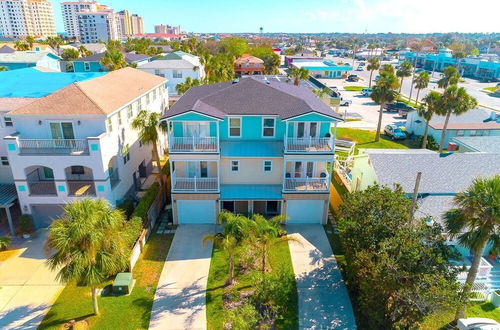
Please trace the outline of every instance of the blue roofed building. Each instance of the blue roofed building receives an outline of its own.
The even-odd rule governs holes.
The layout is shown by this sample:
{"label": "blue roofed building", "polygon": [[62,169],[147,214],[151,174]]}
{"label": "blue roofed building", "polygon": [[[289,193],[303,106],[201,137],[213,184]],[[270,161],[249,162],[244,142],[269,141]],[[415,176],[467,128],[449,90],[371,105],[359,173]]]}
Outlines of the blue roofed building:
{"label": "blue roofed building", "polygon": [[61,71],[60,62],[60,58],[56,55],[48,51],[15,51],[13,52],[0,52],[0,66],[6,67],[9,70],[13,70],[26,68],[33,67],[43,67],[55,71]]}
{"label": "blue roofed building", "polygon": [[[74,72],[99,72],[108,71],[108,69],[101,63],[101,59],[105,56],[105,52],[101,52],[103,53],[98,53],[85,57],[80,58],[74,61],[73,60]],[[151,60],[151,56],[148,55],[122,52],[126,63],[131,66],[138,67],[149,62]]]}
{"label": "blue roofed building", "polygon": [[282,214],[289,216],[288,223],[325,223],[328,212],[330,181],[334,158],[334,134],[330,129],[343,119],[313,94],[309,88],[288,83],[284,81],[246,77],[239,80],[195,87],[186,92],[163,116],[168,128],[169,154],[172,183],[172,199],[174,222],[179,224],[200,223],[215,223],[217,215],[222,209],[243,214],[257,213],[267,216]]}
{"label": "blue roofed building", "polygon": [[352,69],[352,68],[349,64],[345,64],[339,65],[329,60],[294,60],[291,65],[297,68],[304,68],[308,70],[311,77],[318,78],[345,78]]}

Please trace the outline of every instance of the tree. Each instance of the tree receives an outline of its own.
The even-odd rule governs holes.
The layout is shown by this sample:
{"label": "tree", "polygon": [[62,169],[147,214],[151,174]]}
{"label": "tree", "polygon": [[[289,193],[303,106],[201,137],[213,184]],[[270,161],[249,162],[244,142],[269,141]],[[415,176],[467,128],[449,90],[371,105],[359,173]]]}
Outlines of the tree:
{"label": "tree", "polygon": [[297,86],[299,85],[300,80],[307,80],[309,77],[309,72],[307,69],[303,68],[292,67],[290,71],[290,76],[294,78],[294,85]]}
{"label": "tree", "polygon": [[384,72],[388,72],[392,74],[395,74],[395,70],[393,66],[390,64],[385,64],[383,65],[382,65],[379,71],[379,73]]}
{"label": "tree", "polygon": [[430,91],[430,93],[423,99],[424,105],[417,109],[418,115],[423,118],[426,122],[421,148],[426,148],[427,146],[428,130],[430,121],[437,110],[437,108],[440,104],[441,94],[435,91]]}
{"label": "tree", "polygon": [[438,80],[438,87],[446,89],[448,87],[452,85],[456,85],[459,81],[460,78],[457,69],[451,66],[449,66],[444,69],[443,73],[442,78]]}
{"label": "tree", "polygon": [[49,46],[56,51],[59,56],[60,53],[60,47],[63,43],[63,41],[60,36],[55,36],[57,37],[47,37],[46,41]]}
{"label": "tree", "polygon": [[115,48],[108,48],[104,54],[100,61],[103,65],[107,67],[109,71],[112,71],[117,70],[123,68],[127,66],[127,62],[125,60],[124,54],[119,50]]}
{"label": "tree", "polygon": [[80,52],[80,57],[84,57],[92,55],[92,52],[87,49],[84,45],[80,45],[78,49],[79,54]]}
{"label": "tree", "polygon": [[442,130],[439,148],[439,153],[441,153],[443,149],[446,132],[449,120],[452,114],[457,116],[477,107],[477,100],[468,94],[464,88],[456,85],[452,85],[445,90],[440,100],[439,105],[436,109],[436,113],[439,115],[445,116],[444,124]]}
{"label": "tree", "polygon": [[500,174],[493,177],[489,178],[477,178],[473,182],[466,190],[457,194],[453,200],[455,207],[445,213],[445,226],[450,238],[457,239],[460,245],[472,250],[473,258],[471,266],[468,272],[466,280],[461,292],[461,303],[455,315],[455,319],[464,318],[468,299],[477,274],[483,252],[488,242],[491,244],[490,254],[497,255],[500,253],[500,237],[498,232],[500,224]]}
{"label": "tree", "polygon": [[29,35],[25,38],[27,44],[29,45],[29,50],[33,50],[33,46],[36,41],[34,37]]}
{"label": "tree", "polygon": [[206,235],[203,239],[203,245],[208,241],[220,244],[221,247],[228,253],[229,263],[229,272],[228,285],[232,285],[234,282],[235,258],[236,248],[242,245],[245,239],[247,239],[250,231],[251,224],[249,219],[241,215],[237,215],[223,210],[218,217],[218,224],[224,224],[223,231],[214,235]]}
{"label": "tree", "polygon": [[398,78],[392,72],[388,71],[380,71],[380,77],[373,88],[370,97],[376,102],[380,104],[378,125],[375,139],[375,143],[379,141],[382,122],[383,109],[384,109],[386,103],[392,102],[396,99],[398,94],[396,91],[399,86]]}
{"label": "tree", "polygon": [[8,71],[8,68],[4,66],[0,66],[0,72],[4,71]]}
{"label": "tree", "polygon": [[278,73],[278,68],[281,62],[279,55],[278,55],[274,53],[267,53],[269,54],[264,54],[261,58],[264,62],[264,73],[267,74],[274,74]]}
{"label": "tree", "polygon": [[80,54],[78,50],[71,48],[67,48],[63,50],[61,54],[61,58],[65,61],[73,61],[77,59],[78,59]]}
{"label": "tree", "polygon": [[417,89],[416,102],[414,103],[418,104],[418,100],[420,91],[423,89],[427,88],[430,80],[430,76],[428,72],[424,71],[422,71],[415,77],[414,82],[415,88]]}
{"label": "tree", "polygon": [[453,254],[441,237],[442,230],[439,225],[427,226],[423,220],[411,222],[409,214],[410,201],[398,185],[394,190],[387,187],[371,186],[364,190],[350,193],[339,210],[338,227],[346,262],[346,279],[351,291],[355,292],[356,304],[367,329],[416,329],[427,315],[447,310],[452,307],[456,306],[458,285],[456,281],[456,271],[448,260]]}
{"label": "tree", "polygon": [[401,91],[403,83],[404,78],[409,77],[413,74],[412,73],[413,67],[411,63],[407,61],[403,61],[405,62],[401,63],[400,67],[396,72],[397,77],[399,77],[400,78],[399,93],[401,93]]}
{"label": "tree", "polygon": [[97,287],[111,276],[126,269],[130,252],[130,247],[124,234],[126,224],[123,212],[111,208],[106,200],[98,199],[84,199],[65,206],[62,217],[54,221],[50,227],[46,247],[56,252],[46,260],[50,269],[58,270],[57,279],[65,283],[73,281],[80,285],[91,287],[94,314],[99,314],[97,298]]}
{"label": "tree", "polygon": [[191,77],[187,77],[184,83],[178,83],[175,88],[178,94],[181,95],[188,91],[191,87],[199,86],[201,84],[199,80],[197,79],[192,79]]}
{"label": "tree", "polygon": [[14,47],[17,51],[25,51],[29,50],[29,45],[19,40],[15,42]]}
{"label": "tree", "polygon": [[244,54],[249,52],[249,47],[247,42],[244,38],[230,37],[232,38],[223,39],[220,43],[220,52],[224,53],[229,56],[233,59],[240,57]]}
{"label": "tree", "polygon": [[370,71],[369,86],[371,88],[372,81],[372,77],[373,71],[378,70],[380,67],[380,61],[378,57],[372,57],[368,59],[367,71],[368,70]]}
{"label": "tree", "polygon": [[164,186],[163,178],[161,174],[161,167],[160,158],[158,150],[157,143],[159,137],[158,130],[163,128],[163,126],[160,126],[159,122],[161,114],[156,112],[150,112],[146,110],[140,110],[131,125],[134,130],[138,131],[139,135],[139,139],[142,144],[148,144],[152,145],[152,149],[153,157],[159,170],[160,180],[161,185]]}

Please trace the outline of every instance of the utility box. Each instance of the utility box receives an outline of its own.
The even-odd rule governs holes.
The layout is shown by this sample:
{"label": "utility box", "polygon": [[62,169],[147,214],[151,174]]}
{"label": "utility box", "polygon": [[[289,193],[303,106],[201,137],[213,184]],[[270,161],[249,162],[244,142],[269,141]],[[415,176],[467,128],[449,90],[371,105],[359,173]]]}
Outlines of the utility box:
{"label": "utility box", "polygon": [[112,290],[113,294],[120,295],[130,294],[133,288],[135,282],[132,276],[132,273],[128,272],[124,272],[122,273],[118,273],[116,276],[112,286]]}

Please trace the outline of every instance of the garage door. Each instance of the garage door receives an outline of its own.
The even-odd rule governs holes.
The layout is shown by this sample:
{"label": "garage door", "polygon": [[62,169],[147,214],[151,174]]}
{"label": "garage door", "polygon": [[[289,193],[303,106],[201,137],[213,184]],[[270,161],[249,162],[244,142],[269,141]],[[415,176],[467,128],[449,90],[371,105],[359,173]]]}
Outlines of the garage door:
{"label": "garage door", "polygon": [[215,200],[177,200],[177,206],[178,218],[179,224],[215,224]]}
{"label": "garage door", "polygon": [[310,223],[321,224],[323,219],[324,204],[324,200],[287,200],[286,205],[286,213],[289,218],[287,222],[291,224]]}
{"label": "garage door", "polygon": [[44,228],[50,226],[54,219],[58,218],[62,215],[63,211],[61,205],[31,205],[32,214],[34,222],[35,228]]}

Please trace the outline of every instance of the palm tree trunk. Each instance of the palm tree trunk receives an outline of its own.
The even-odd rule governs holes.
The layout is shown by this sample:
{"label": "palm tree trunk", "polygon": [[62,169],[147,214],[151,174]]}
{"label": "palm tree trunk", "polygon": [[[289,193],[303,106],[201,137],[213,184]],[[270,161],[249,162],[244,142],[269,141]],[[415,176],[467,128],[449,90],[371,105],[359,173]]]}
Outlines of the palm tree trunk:
{"label": "palm tree trunk", "polygon": [[413,90],[414,82],[414,76],[412,76],[411,86],[410,88],[410,92],[408,100],[411,101],[412,94]]}
{"label": "palm tree trunk", "polygon": [[429,124],[430,120],[427,120],[426,123],[424,134],[422,142],[422,144],[421,148],[424,149],[426,148],[427,140],[428,136],[428,132]]}
{"label": "palm tree trunk", "polygon": [[451,116],[451,112],[448,112],[445,119],[444,125],[442,131],[439,148],[439,151],[437,152],[441,153],[443,149],[444,142],[446,131],[450,116]]}
{"label": "palm tree trunk", "polygon": [[153,141],[152,146],[153,152],[153,156],[157,165],[159,173],[160,180],[160,184],[163,188],[164,186],[164,182],[163,178],[162,171],[159,154],[158,152],[157,145],[156,141]]}
{"label": "palm tree trunk", "polygon": [[470,268],[464,285],[462,290],[461,297],[462,302],[457,309],[455,316],[455,320],[458,320],[460,318],[464,318],[466,313],[467,303],[475,280],[477,275],[482,256],[482,253],[484,249],[485,243],[483,243],[481,247],[478,251],[474,252],[472,263]]}
{"label": "palm tree trunk", "polygon": [[294,84],[296,86],[300,85],[299,84],[299,78],[297,77],[295,77]]}
{"label": "palm tree trunk", "polygon": [[418,106],[418,100],[419,96],[420,88],[417,88],[417,92],[415,104]]}
{"label": "palm tree trunk", "polygon": [[380,134],[382,122],[383,109],[385,102],[381,102],[379,113],[379,116],[377,128],[375,140],[375,142],[378,142],[380,138]]}
{"label": "palm tree trunk", "polygon": [[234,256],[231,252],[229,258],[229,281],[228,281],[231,286],[234,282]]}
{"label": "palm tree trunk", "polygon": [[372,80],[373,69],[372,71],[371,69],[370,73],[369,84],[369,88],[371,88]]}
{"label": "palm tree trunk", "polygon": [[97,289],[96,287],[92,287],[91,289],[92,297],[92,301],[94,313],[94,315],[99,315],[99,311],[97,297]]}
{"label": "palm tree trunk", "polygon": [[264,274],[266,270],[266,255],[265,248],[264,246],[262,250],[261,263],[262,263],[261,268],[262,273]]}
{"label": "palm tree trunk", "polygon": [[403,82],[404,77],[401,77],[399,89],[399,94],[401,94],[401,93]]}

